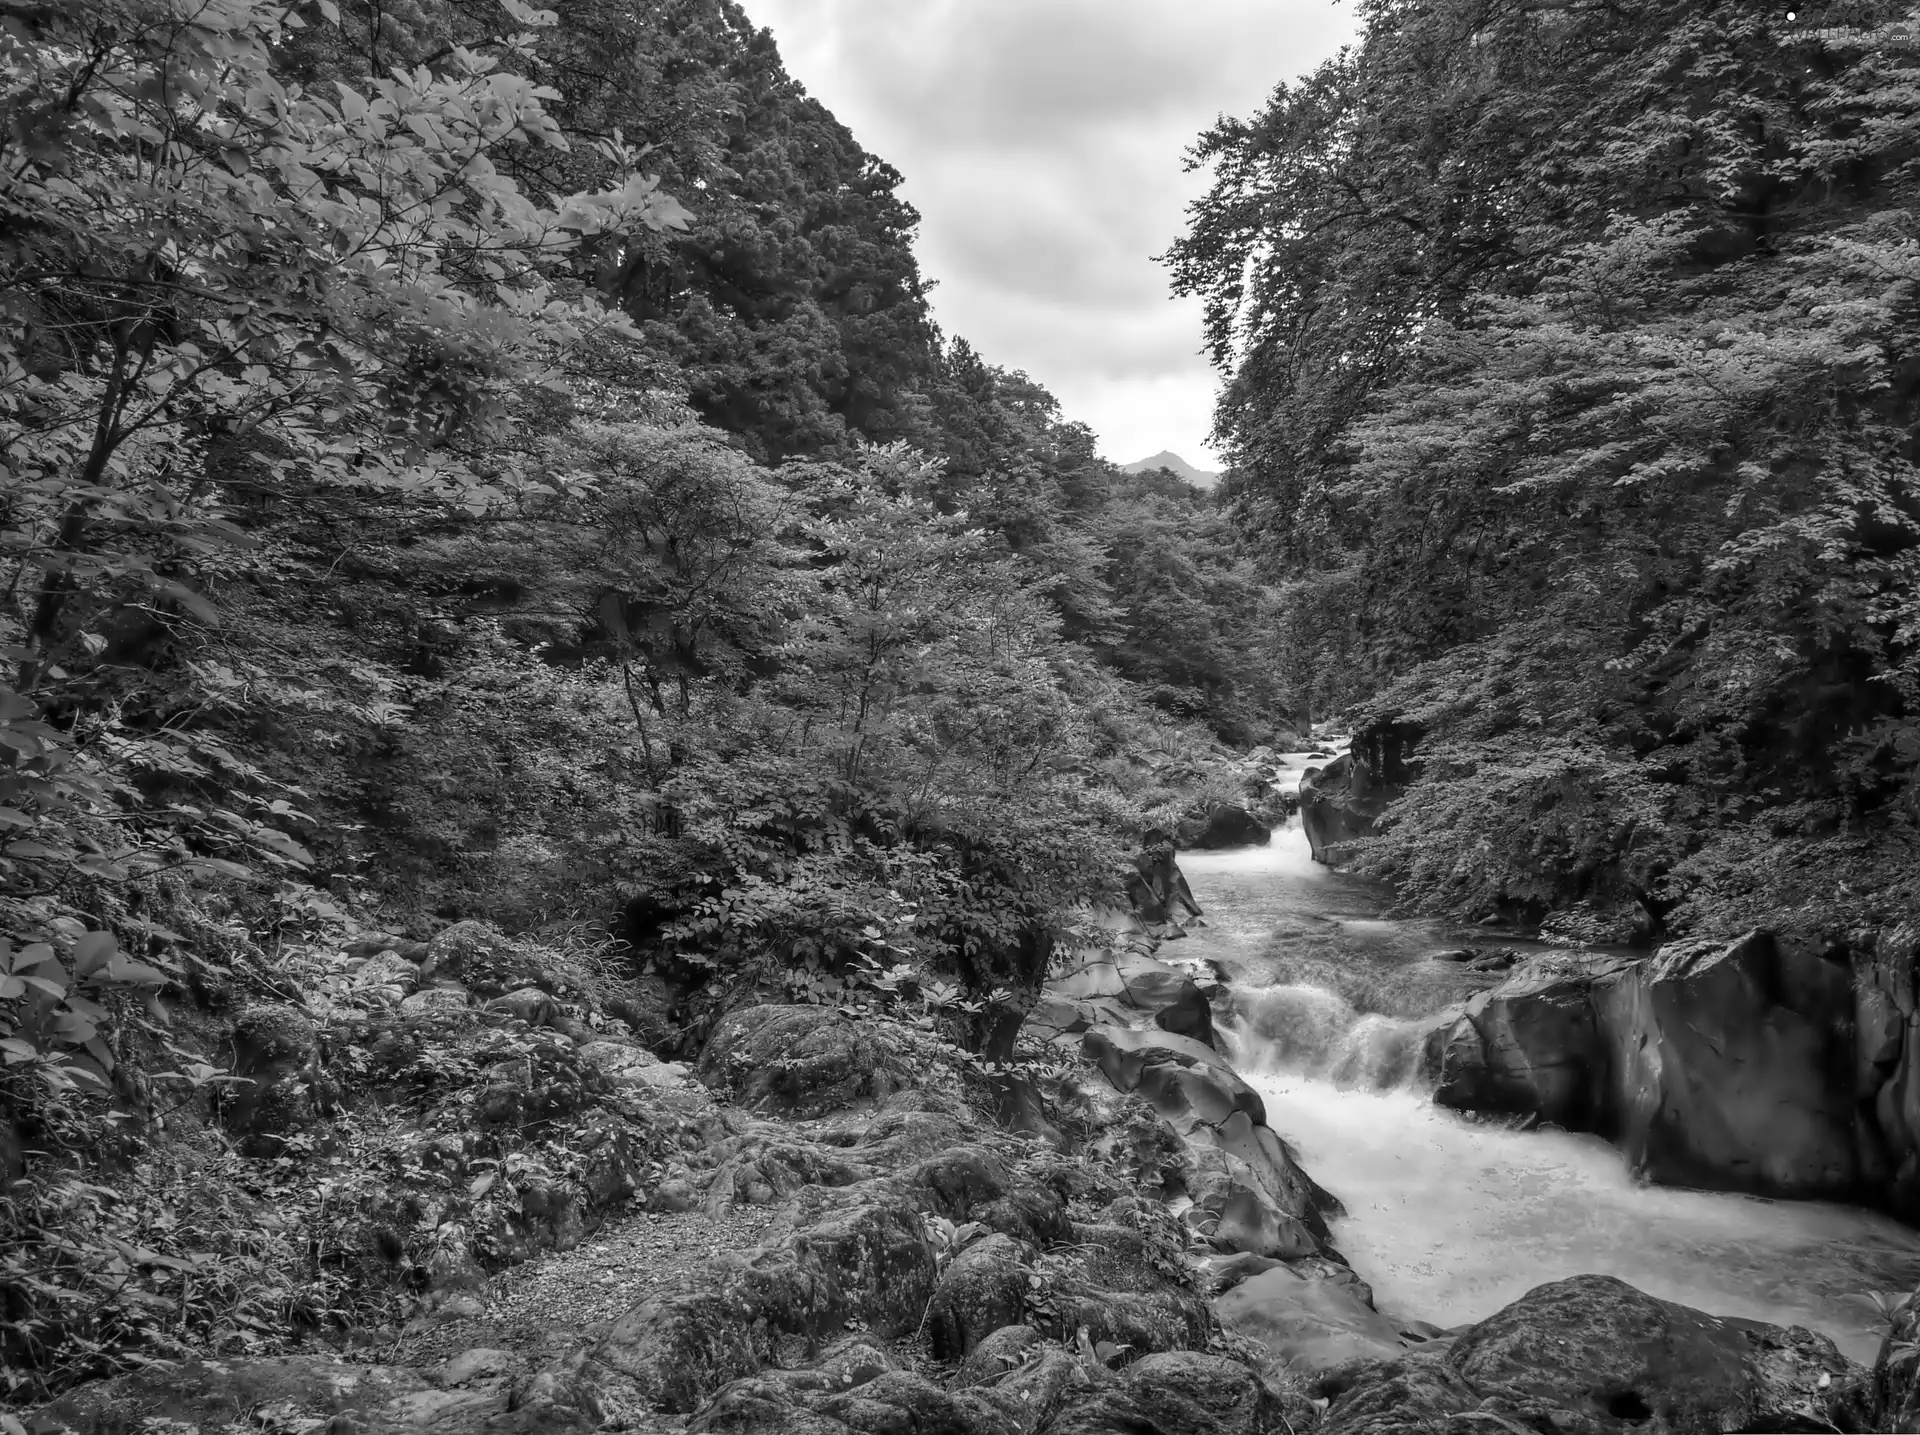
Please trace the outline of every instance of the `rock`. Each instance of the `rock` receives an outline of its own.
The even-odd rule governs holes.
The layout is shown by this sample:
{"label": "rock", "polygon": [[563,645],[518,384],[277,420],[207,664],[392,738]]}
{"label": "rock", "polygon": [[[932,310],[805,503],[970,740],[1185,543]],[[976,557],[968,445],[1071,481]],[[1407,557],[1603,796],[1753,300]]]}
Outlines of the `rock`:
{"label": "rock", "polygon": [[1230,804],[1215,804],[1208,809],[1204,822],[1187,840],[1186,845],[1203,849],[1213,850],[1252,845],[1266,845],[1271,839],[1271,830],[1243,807]]}
{"label": "rock", "polygon": [[1852,1198],[1883,1163],[1873,1134],[1860,1119],[1861,1060],[1852,1035],[1864,1005],[1872,1073],[1881,1070],[1890,1043],[1876,998],[1857,993],[1845,966],[1811,952],[1785,952],[1764,932],[1737,941],[1670,943],[1649,959],[1552,955],[1524,961],[1500,986],[1474,997],[1454,1021],[1430,1034],[1423,1056],[1440,1103],[1459,1109],[1533,1115],[1571,1129],[1599,1131],[1621,1147],[1637,1175],[1659,1182],[1799,1197]]}
{"label": "rock", "polygon": [[465,1013],[469,1006],[469,995],[463,988],[446,986],[433,986],[417,992],[400,1002],[399,1011],[405,1017],[427,1017],[451,1013]]}
{"label": "rock", "polygon": [[[636,1044],[610,1040],[598,1040],[578,1048],[580,1059],[592,1066],[616,1084],[651,1084],[649,1072],[663,1064],[654,1055]],[[683,1075],[686,1068],[676,1065],[676,1072]]]}
{"label": "rock", "polygon": [[1456,1022],[1428,1036],[1428,1064],[1437,1068],[1436,1102],[1456,1109],[1533,1115],[1574,1130],[1592,1130],[1605,1126],[1608,1057],[1592,1000],[1595,979],[1621,970],[1626,963],[1607,958],[1578,958],[1555,955],[1529,962],[1496,989],[1473,996]]}
{"label": "rock", "polygon": [[600,1428],[605,1414],[591,1389],[578,1380],[555,1372],[522,1377],[503,1352],[471,1352],[440,1367],[433,1377],[409,1369],[345,1364],[323,1356],[199,1360],[160,1366],[83,1387],[41,1408],[25,1422],[30,1435],[129,1435],[133,1431],[261,1429],[351,1431],[356,1435],[466,1435],[482,1429],[492,1435],[582,1435]]}
{"label": "rock", "polygon": [[878,1181],[841,1191],[809,1186],[801,1195],[791,1242],[747,1259],[734,1257],[706,1268],[699,1286],[647,1300],[616,1322],[584,1355],[585,1369],[630,1390],[635,1397],[675,1413],[699,1409],[722,1384],[750,1376],[772,1358],[779,1337],[791,1334],[818,1343],[841,1334],[847,1321],[858,1318],[883,1341],[917,1328],[934,1290],[934,1263],[917,1202],[893,1181]]}
{"label": "rock", "polygon": [[1132,953],[1120,955],[1090,953],[1048,984],[1048,996],[1027,1021],[1054,1032],[1082,1031],[1097,1022],[1125,1027],[1147,1019],[1169,1032],[1211,1045],[1214,1039],[1211,1005],[1191,975],[1151,957]]}
{"label": "rock", "polygon": [[492,1000],[512,990],[540,984],[546,976],[541,959],[532,950],[508,938],[489,925],[475,920],[463,920],[437,934],[428,944],[419,972],[421,982],[452,981],[472,991],[480,1000]]}
{"label": "rock", "polygon": [[1766,933],[1755,932],[1732,944],[1701,942],[1667,945],[1652,959],[1603,982],[1595,996],[1610,1048],[1610,1126],[1636,1172],[1652,1180],[1801,1197],[1853,1195],[1860,1172],[1854,1116],[1854,1061],[1846,1037],[1854,1010],[1848,970],[1813,955],[1790,957]]}
{"label": "rock", "polygon": [[1012,1418],[1023,1435],[1029,1435],[1049,1422],[1069,1396],[1091,1384],[1088,1372],[1079,1359],[1060,1345],[1048,1344],[1031,1352],[1029,1358],[985,1385],[980,1393]]}
{"label": "rock", "polygon": [[916,1052],[900,1027],[853,1020],[827,1007],[765,1005],[730,1012],[717,1024],[694,1072],[702,1082],[731,1091],[738,1103],[803,1118],[815,1117],[906,1090],[937,1074],[927,1052]]}
{"label": "rock", "polygon": [[1225,1328],[1262,1343],[1290,1368],[1303,1373],[1318,1373],[1357,1360],[1394,1358],[1404,1345],[1393,1323],[1361,1301],[1353,1285],[1329,1279],[1307,1279],[1284,1265],[1249,1278],[1215,1301],[1215,1310]]}
{"label": "rock", "polygon": [[524,987],[509,992],[486,1003],[486,1009],[514,1016],[532,1026],[541,1027],[550,1026],[558,1011],[558,1007],[551,996],[537,987]]}
{"label": "rock", "polygon": [[1001,1327],[980,1339],[962,1363],[953,1383],[957,1386],[975,1385],[997,1380],[1038,1353],[1049,1342],[1030,1325],[1015,1324]]}
{"label": "rock", "polygon": [[351,974],[350,987],[355,994],[378,1001],[383,1005],[394,1006],[417,989],[419,982],[418,966],[394,951],[380,951],[361,963]]}
{"label": "rock", "polygon": [[1460,1428],[1450,1417],[1478,1409],[1517,1429],[1595,1432],[1663,1431],[1678,1435],[1709,1435],[1738,1430],[1863,1430],[1871,1428],[1867,1374],[1840,1354],[1829,1339],[1804,1330],[1712,1316],[1647,1295],[1612,1277],[1581,1276],[1540,1287],[1451,1340],[1341,1376],[1345,1388],[1330,1411],[1324,1435],[1370,1435]]}
{"label": "rock", "polygon": [[1237,1362],[1191,1350],[1146,1356],[1128,1366],[1120,1380],[1063,1403],[1063,1408],[1045,1427],[1045,1435],[1256,1435],[1279,1429],[1278,1402],[1252,1370]]}
{"label": "rock", "polygon": [[1352,843],[1371,834],[1379,815],[1399,796],[1413,776],[1411,754],[1421,734],[1414,724],[1392,723],[1355,735],[1351,748],[1321,769],[1309,769],[1300,785],[1301,821],[1315,861],[1334,865],[1351,855]]}
{"label": "rock", "polygon": [[927,1311],[926,1323],[935,1359],[951,1361],[969,1357],[985,1337],[1005,1327],[1017,1325],[1023,1315],[1034,1248],[1003,1234],[995,1233],[976,1240],[962,1249],[943,1273]]}
{"label": "rock", "polygon": [[1264,1103],[1218,1054],[1197,1042],[1160,1032],[1094,1027],[1083,1036],[1083,1052],[1119,1091],[1136,1093],[1189,1144],[1192,1169],[1186,1178],[1188,1192],[1208,1224],[1209,1238],[1217,1249],[1284,1258],[1318,1254],[1328,1236],[1325,1215],[1339,1205],[1301,1170],[1284,1142],[1264,1124]]}
{"label": "rock", "polygon": [[305,1130],[331,1111],[339,1089],[323,1067],[318,1032],[313,1022],[301,1009],[285,1004],[260,1004],[241,1011],[231,1033],[234,1075],[246,1079],[232,1086],[219,1107],[225,1126],[241,1138],[242,1153],[255,1156],[277,1155],[285,1137]]}

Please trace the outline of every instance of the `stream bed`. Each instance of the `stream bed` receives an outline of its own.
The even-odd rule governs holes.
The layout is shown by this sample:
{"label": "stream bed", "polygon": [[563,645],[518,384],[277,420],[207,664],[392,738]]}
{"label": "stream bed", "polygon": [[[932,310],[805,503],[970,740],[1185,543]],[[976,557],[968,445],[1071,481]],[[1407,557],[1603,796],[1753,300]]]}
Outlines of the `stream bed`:
{"label": "stream bed", "polygon": [[1309,1173],[1343,1202],[1349,1214],[1334,1221],[1333,1236],[1388,1314],[1450,1326],[1484,1318],[1538,1284],[1581,1273],[1614,1274],[1650,1293],[1717,1314],[1810,1326],[1831,1336],[1855,1359],[1872,1363],[1883,1328],[1868,1291],[1910,1292],[1920,1280],[1920,1233],[1873,1211],[1825,1203],[1782,1201],[1637,1184],[1617,1151],[1598,1137],[1475,1121],[1434,1106],[1416,1080],[1417,1054],[1426,1016],[1497,980],[1432,956],[1452,948],[1527,944],[1433,920],[1389,918],[1389,888],[1314,864],[1296,818],[1267,847],[1181,854],[1181,864],[1207,921],[1159,953],[1165,960],[1211,967],[1232,985],[1231,1012],[1221,1023],[1238,1069],[1266,1098],[1269,1125],[1293,1143]]}

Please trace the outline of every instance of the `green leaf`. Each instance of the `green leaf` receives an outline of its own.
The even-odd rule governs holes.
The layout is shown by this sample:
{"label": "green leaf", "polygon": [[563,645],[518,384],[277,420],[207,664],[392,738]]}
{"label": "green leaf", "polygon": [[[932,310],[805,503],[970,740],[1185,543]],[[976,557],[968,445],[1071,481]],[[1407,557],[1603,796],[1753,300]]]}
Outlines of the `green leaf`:
{"label": "green leaf", "polygon": [[90,932],[76,941],[73,948],[73,968],[76,975],[83,978],[88,977],[108,964],[119,952],[118,940],[113,933],[103,930]]}

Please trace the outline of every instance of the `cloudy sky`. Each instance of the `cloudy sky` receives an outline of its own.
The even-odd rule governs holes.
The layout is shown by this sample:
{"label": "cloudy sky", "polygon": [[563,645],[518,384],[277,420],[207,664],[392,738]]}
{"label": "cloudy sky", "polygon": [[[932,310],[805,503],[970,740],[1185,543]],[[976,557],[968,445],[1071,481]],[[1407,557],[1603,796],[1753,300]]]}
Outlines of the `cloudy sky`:
{"label": "cloudy sky", "polygon": [[919,252],[941,325],[966,337],[992,362],[1026,370],[1057,394],[1068,416],[1092,425],[1107,456],[1123,463],[1169,448],[1203,467],[1216,466],[1207,445],[1214,381],[1200,350],[1199,306],[1170,298],[1164,267],[1152,261],[1181,230],[1185,205],[1204,190],[1204,178],[1182,174],[1182,151],[1220,114],[1252,114],[1277,81],[1310,70],[1352,36],[1355,12],[1334,0],[743,0],[755,22],[773,29],[788,69],[872,150],[905,173],[905,195],[924,215]]}

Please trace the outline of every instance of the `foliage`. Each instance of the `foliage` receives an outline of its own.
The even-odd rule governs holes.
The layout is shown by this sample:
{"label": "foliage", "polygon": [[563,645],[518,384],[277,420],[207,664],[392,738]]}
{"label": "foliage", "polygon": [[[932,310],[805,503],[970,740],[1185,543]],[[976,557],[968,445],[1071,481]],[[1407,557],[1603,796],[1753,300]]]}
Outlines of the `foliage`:
{"label": "foliage", "polygon": [[[0,1260],[11,1286],[5,1376],[17,1394],[187,1353],[275,1350],[303,1334],[397,1318],[429,1266],[517,1259],[540,1192],[625,1189],[630,1144],[593,1115],[490,1128],[483,1079],[508,1059],[575,1093],[607,1087],[560,1038],[395,1029],[344,976],[348,936],[481,915],[520,931],[591,931],[603,952],[589,995],[554,1019],[600,1033],[631,1017],[661,1050],[696,1047],[711,1014],[752,989],[895,1014],[1006,1075],[1014,1037],[1059,945],[1089,942],[1088,904],[1115,896],[1127,843],[1210,777],[1222,737],[1260,739],[1285,717],[1263,632],[1273,601],[1205,497],[1116,473],[1040,385],[940,339],[928,321],[898,177],[801,92],[731,0],[536,10],[518,1],[289,7],[262,0],[89,0],[11,6],[0,19],[6,217],[0,244],[0,1044]],[[242,1133],[237,1025],[261,1001],[321,1028],[325,1132]]]}
{"label": "foliage", "polygon": [[1237,510],[1288,564],[1297,593],[1345,605],[1363,724],[1410,717],[1428,726],[1435,760],[1371,855],[1378,870],[1412,876],[1421,896],[1472,909],[1505,900],[1529,910],[1636,899],[1677,922],[1710,928],[1731,920],[1688,876],[1723,834],[1802,804],[1816,827],[1866,826],[1904,846],[1919,815],[1920,484],[1914,353],[1915,52],[1905,6],[1838,2],[1783,12],[1734,4],[1512,7],[1379,1],[1360,45],[1274,98],[1255,121],[1222,123],[1194,151],[1217,175],[1173,261],[1180,286],[1206,298]]}

